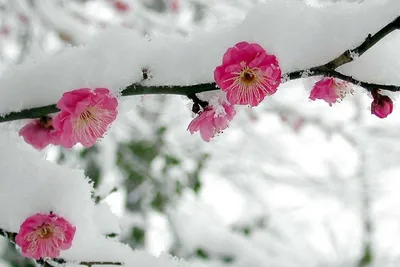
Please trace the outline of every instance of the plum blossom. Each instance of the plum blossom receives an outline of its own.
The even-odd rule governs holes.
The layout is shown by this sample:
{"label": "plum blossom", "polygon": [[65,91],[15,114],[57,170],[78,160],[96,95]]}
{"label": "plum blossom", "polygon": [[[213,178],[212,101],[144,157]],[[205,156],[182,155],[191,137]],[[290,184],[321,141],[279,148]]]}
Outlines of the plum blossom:
{"label": "plum blossom", "polygon": [[39,213],[27,218],[22,224],[18,233],[15,238],[16,244],[21,247],[23,256],[36,259],[45,258],[57,258],[60,254],[60,250],[66,250],[70,248],[75,234],[76,228],[63,218],[51,213],[49,214],[39,214]]}
{"label": "plum blossom", "polygon": [[353,94],[354,91],[351,86],[349,86],[347,82],[343,81],[338,81],[334,78],[330,77],[326,77],[316,83],[315,84],[310,94],[309,98],[312,100],[321,99],[328,103],[331,107],[333,103],[338,102],[342,100],[349,94]]}
{"label": "plum blossom", "polygon": [[233,105],[222,104],[220,109],[210,105],[206,107],[203,111],[200,111],[198,116],[192,120],[188,127],[191,134],[193,134],[199,130],[201,136],[204,141],[208,142],[217,134],[228,127],[229,122],[232,120],[236,113]]}
{"label": "plum blossom", "polygon": [[80,142],[85,148],[94,145],[97,140],[103,136],[112,122],[116,119],[118,102],[116,98],[111,95],[108,89],[104,88],[97,88],[94,90],[87,88],[83,88],[68,92],[63,94],[62,98],[58,101],[57,106],[61,111],[53,120],[53,124],[56,129],[61,132],[60,145],[69,148]]}
{"label": "plum blossom", "polygon": [[371,114],[373,114],[380,118],[385,118],[390,114],[392,113],[393,109],[393,102],[390,97],[386,96],[387,95],[382,95],[377,92],[377,90],[372,90],[373,101],[371,104]]}
{"label": "plum blossom", "polygon": [[281,70],[275,56],[267,53],[266,50],[256,43],[240,42],[233,47],[229,48],[223,57],[222,65],[216,67],[214,74],[214,78],[218,86],[227,93],[227,100],[232,104],[249,105],[253,107],[258,105],[264,99],[266,95],[271,95],[275,93],[281,82]]}
{"label": "plum blossom", "polygon": [[43,149],[50,144],[58,144],[60,137],[60,132],[56,131],[53,126],[52,121],[52,117],[44,116],[39,119],[34,120],[30,122],[20,129],[19,134],[21,136],[24,138],[25,142],[31,145],[35,148],[39,150]]}

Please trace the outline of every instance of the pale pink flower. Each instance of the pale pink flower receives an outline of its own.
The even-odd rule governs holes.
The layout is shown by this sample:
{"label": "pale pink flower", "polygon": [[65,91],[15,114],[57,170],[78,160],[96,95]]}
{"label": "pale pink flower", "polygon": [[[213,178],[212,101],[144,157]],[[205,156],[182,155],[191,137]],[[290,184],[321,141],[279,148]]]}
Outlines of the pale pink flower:
{"label": "pale pink flower", "polygon": [[117,110],[118,102],[116,98],[111,95],[108,89],[104,88],[97,88],[94,90],[87,88],[83,88],[68,92],[63,94],[62,98],[58,101],[57,106],[61,111],[54,119],[53,122],[54,127],[61,132],[60,143],[63,146],[69,148],[80,142],[85,148],[94,145],[97,139],[103,137],[109,126],[117,117]]}
{"label": "pale pink flower", "polygon": [[222,104],[221,109],[217,109],[212,106],[208,106],[201,112],[199,114],[196,118],[192,120],[188,127],[191,134],[193,134],[199,130],[201,136],[204,141],[208,142],[217,134],[228,127],[229,122],[231,121],[236,113],[233,105]]}
{"label": "pale pink flower", "polygon": [[372,103],[371,104],[371,114],[373,114],[380,118],[385,118],[390,114],[392,113],[393,109],[393,102],[389,96],[379,94],[376,90],[373,90],[372,93],[374,99]]}
{"label": "pale pink flower", "polygon": [[310,94],[309,98],[312,100],[321,99],[328,103],[331,107],[333,103],[339,102],[345,98],[349,94],[353,94],[354,90],[349,86],[347,82],[342,81],[338,81],[334,78],[330,77],[326,77],[316,83],[315,84]]}
{"label": "pale pink flower", "polygon": [[281,71],[276,57],[267,53],[259,44],[254,43],[240,42],[233,47],[229,48],[223,57],[222,65],[216,67],[214,74],[214,78],[219,88],[227,93],[227,100],[232,104],[256,106],[264,99],[266,95],[271,95],[275,93],[281,81]]}
{"label": "pale pink flower", "polygon": [[35,148],[39,150],[44,149],[47,145],[52,144],[58,144],[60,137],[60,132],[56,131],[53,126],[51,117],[44,116],[39,119],[34,120],[30,122],[22,128],[20,130],[18,134],[24,138],[25,142],[31,145]]}
{"label": "pale pink flower", "polygon": [[60,250],[66,250],[70,248],[75,234],[76,228],[63,218],[53,214],[36,214],[26,219],[22,224],[18,233],[15,238],[16,244],[21,247],[23,256],[36,259],[45,258],[57,258],[60,254]]}

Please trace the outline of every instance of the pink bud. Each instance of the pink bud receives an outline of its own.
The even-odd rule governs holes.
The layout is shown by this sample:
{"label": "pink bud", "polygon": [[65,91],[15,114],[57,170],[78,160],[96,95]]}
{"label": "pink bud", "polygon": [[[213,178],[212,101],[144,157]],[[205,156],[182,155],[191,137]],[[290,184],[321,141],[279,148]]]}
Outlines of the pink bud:
{"label": "pink bud", "polygon": [[377,91],[373,91],[372,94],[374,99],[372,103],[371,104],[371,114],[373,114],[380,118],[385,118],[390,114],[392,113],[393,109],[393,102],[388,96],[377,93]]}
{"label": "pink bud", "polygon": [[128,4],[122,1],[116,1],[114,4],[114,8],[120,12],[127,12],[130,8]]}

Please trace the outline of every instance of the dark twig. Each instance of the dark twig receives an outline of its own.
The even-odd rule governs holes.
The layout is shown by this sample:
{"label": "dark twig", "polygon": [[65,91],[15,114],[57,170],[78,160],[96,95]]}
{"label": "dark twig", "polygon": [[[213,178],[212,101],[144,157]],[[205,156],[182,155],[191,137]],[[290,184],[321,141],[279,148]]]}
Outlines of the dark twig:
{"label": "dark twig", "polygon": [[37,263],[44,267],[55,267],[55,266],[49,263],[45,260],[43,259],[38,259],[40,260],[36,260],[36,264]]}
{"label": "dark twig", "polygon": [[192,94],[188,94],[187,97],[193,101],[192,112],[196,113],[196,114],[204,110],[209,104],[207,101],[204,101],[200,99],[194,93]]}
{"label": "dark twig", "polygon": [[374,89],[378,89],[383,90],[395,92],[400,91],[400,86],[396,85],[387,85],[371,83],[360,81],[350,76],[348,76],[336,71],[329,71],[328,73],[329,75],[340,79],[354,84],[362,87],[370,91]]}
{"label": "dark twig", "polygon": [[[124,265],[120,262],[102,261],[84,261],[80,262],[71,262],[77,264],[91,267],[97,265],[111,265],[120,266]],[[68,262],[66,260],[57,258],[58,259],[51,259],[55,262],[59,263],[60,264],[64,264]]]}
{"label": "dark twig", "polygon": [[335,69],[343,65],[348,63],[361,56],[367,51],[380,41],[389,34],[394,31],[400,29],[400,16],[399,16],[376,33],[373,35],[370,34],[362,44],[355,48],[347,50],[338,57],[323,66],[331,70]]}
{"label": "dark twig", "polygon": [[5,231],[5,230],[0,228],[0,235],[11,241],[13,243],[15,243],[15,237],[17,234],[17,233]]}
{"label": "dark twig", "polygon": [[[322,75],[336,77],[360,86],[370,91],[374,88],[395,92],[400,91],[400,86],[396,85],[375,84],[357,80],[350,76],[345,75],[336,71],[337,68],[352,61],[361,56],[372,47],[393,31],[400,29],[400,16],[385,26],[373,35],[369,34],[365,41],[355,48],[347,50],[337,57],[325,64],[307,69],[287,73],[283,75],[283,82],[296,79]],[[136,83],[128,86],[120,92],[122,96],[157,94],[166,94],[185,95],[193,99],[196,93],[217,90],[216,83],[207,83],[184,86],[147,86],[143,83]],[[0,118],[0,123],[10,121],[29,118],[38,118],[44,115],[58,112],[56,105],[49,105],[47,106],[37,107],[9,113]],[[149,78],[147,68],[143,73],[143,81]],[[201,102],[198,102],[202,107]]]}

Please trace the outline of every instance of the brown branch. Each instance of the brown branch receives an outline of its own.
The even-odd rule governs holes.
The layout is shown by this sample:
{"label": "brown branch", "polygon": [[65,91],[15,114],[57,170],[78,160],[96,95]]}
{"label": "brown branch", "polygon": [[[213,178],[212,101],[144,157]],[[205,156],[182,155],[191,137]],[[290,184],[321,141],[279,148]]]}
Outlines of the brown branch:
{"label": "brown branch", "polygon": [[[400,16],[389,23],[373,35],[369,34],[365,40],[358,47],[347,50],[337,57],[323,65],[284,74],[282,77],[283,82],[301,78],[321,75],[328,76],[333,76],[363,87],[369,91],[374,88],[395,92],[400,91],[400,86],[396,85],[375,84],[357,80],[350,76],[345,75],[336,71],[337,68],[352,61],[361,56],[393,31],[400,29]],[[207,83],[184,86],[148,86],[143,83],[136,83],[128,86],[120,92],[122,96],[142,95],[153,94],[170,94],[190,96],[192,98],[197,93],[209,91],[218,90],[215,83]],[[0,118],[0,123],[10,121],[31,118],[38,118],[45,115],[58,112],[57,106],[53,104],[46,106],[31,108],[9,113]]]}
{"label": "brown branch", "polygon": [[389,91],[393,92],[397,92],[400,91],[400,86],[398,85],[388,85],[372,83],[364,82],[356,79],[351,76],[348,76],[341,73],[333,70],[334,71],[329,71],[327,76],[331,76],[354,84],[364,88],[369,91],[373,89],[377,89]]}
{"label": "brown branch", "polygon": [[400,29],[400,16],[394,20],[381,29],[373,35],[370,34],[362,44],[355,48],[347,50],[338,57],[324,65],[327,68],[331,70],[335,69],[343,65],[353,61],[356,57],[360,57],[367,51],[389,34],[394,31]]}

